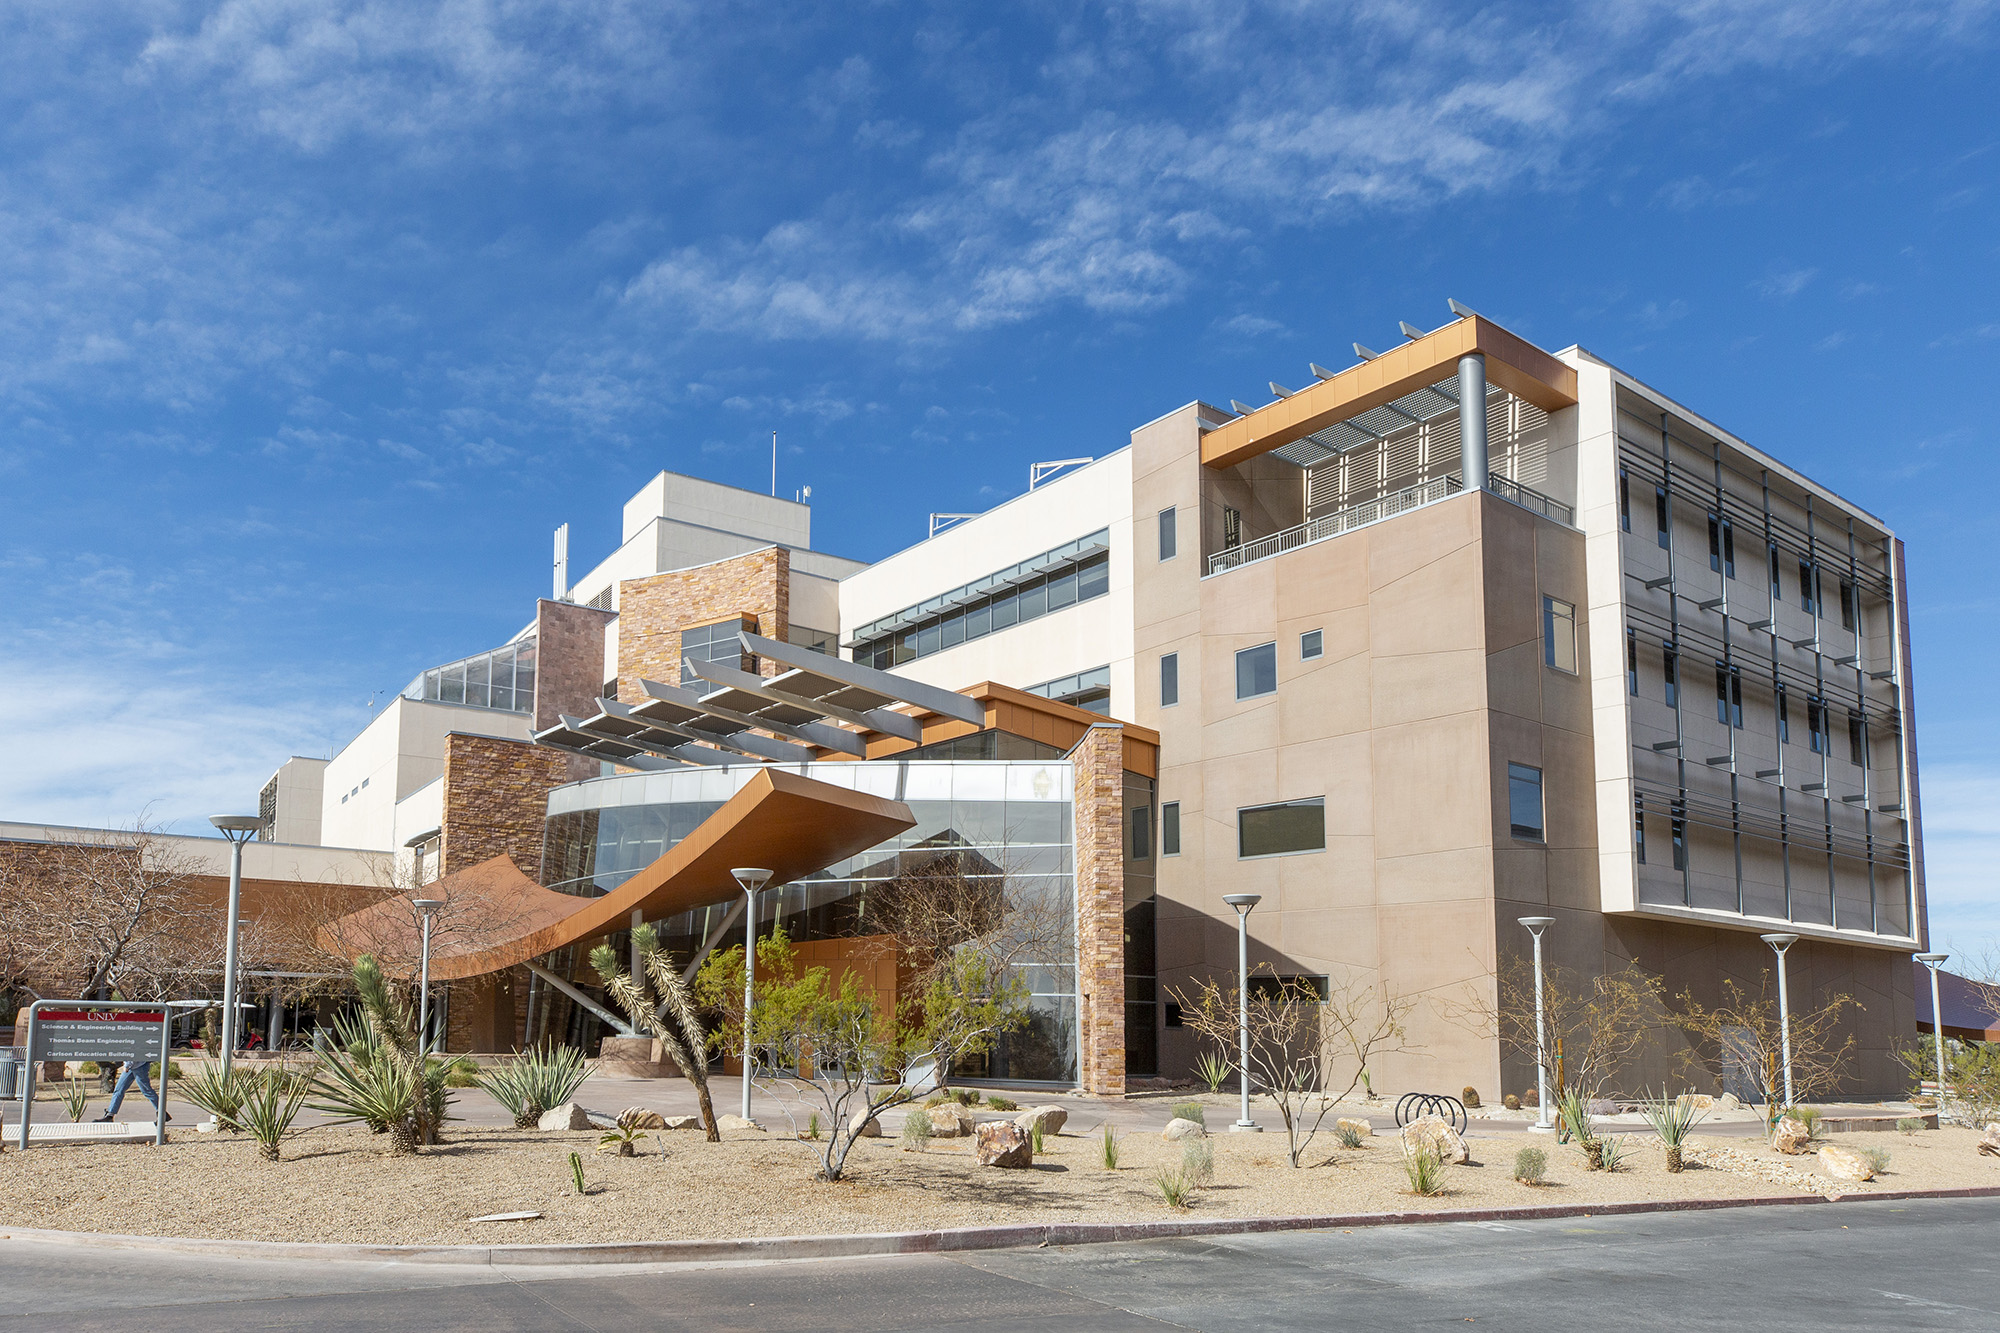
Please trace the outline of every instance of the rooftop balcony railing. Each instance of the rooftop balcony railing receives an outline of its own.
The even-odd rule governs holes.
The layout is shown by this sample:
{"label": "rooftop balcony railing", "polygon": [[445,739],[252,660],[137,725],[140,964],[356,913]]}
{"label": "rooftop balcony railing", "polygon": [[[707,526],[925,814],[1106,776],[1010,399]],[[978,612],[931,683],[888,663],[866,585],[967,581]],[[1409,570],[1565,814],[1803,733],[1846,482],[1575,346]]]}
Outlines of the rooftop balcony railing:
{"label": "rooftop balcony railing", "polygon": [[[1436,502],[1463,491],[1462,478],[1454,472],[1360,504],[1312,518],[1305,523],[1211,555],[1207,574],[1211,575],[1259,561],[1363,527]],[[1573,523],[1573,508],[1495,473],[1489,477],[1489,490],[1502,498],[1567,525]]]}

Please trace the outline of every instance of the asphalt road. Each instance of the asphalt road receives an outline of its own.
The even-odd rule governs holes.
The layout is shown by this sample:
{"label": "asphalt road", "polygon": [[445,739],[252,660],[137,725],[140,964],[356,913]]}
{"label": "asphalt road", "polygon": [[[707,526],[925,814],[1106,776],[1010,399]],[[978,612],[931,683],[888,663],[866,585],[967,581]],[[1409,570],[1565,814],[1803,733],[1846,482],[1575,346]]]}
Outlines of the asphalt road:
{"label": "asphalt road", "polygon": [[1392,1329],[1460,1327],[1467,1323],[1598,1332],[1739,1326],[1767,1333],[1848,1329],[2000,1330],[2000,1264],[1991,1241],[2000,1231],[2000,1199],[1802,1206],[1512,1224],[1449,1224],[936,1256],[702,1266],[534,1270],[375,1264],[229,1261],[0,1241],[0,1330],[400,1330],[558,1333],[565,1330],[955,1330]]}

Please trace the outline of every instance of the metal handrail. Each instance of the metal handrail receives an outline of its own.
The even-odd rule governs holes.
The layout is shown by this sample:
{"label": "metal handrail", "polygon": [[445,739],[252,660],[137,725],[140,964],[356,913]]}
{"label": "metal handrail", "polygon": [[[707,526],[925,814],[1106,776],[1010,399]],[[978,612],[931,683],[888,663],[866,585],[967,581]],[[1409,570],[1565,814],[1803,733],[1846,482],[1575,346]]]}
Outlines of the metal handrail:
{"label": "metal handrail", "polygon": [[1574,525],[1573,508],[1540,492],[1495,473],[1489,476],[1489,489],[1497,495],[1523,507],[1570,526]]}
{"label": "metal handrail", "polygon": [[1261,560],[1371,524],[1440,500],[1463,489],[1458,474],[1448,474],[1361,504],[1319,516],[1297,526],[1210,556],[1209,575]]}

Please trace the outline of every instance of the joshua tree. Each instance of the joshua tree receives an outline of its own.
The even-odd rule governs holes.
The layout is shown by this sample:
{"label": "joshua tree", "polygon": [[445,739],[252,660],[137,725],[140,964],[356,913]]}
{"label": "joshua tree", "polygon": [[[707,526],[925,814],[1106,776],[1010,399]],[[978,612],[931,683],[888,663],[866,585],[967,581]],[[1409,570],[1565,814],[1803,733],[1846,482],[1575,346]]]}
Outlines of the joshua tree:
{"label": "joshua tree", "polygon": [[615,952],[607,945],[600,945],[589,955],[593,967],[602,978],[612,999],[630,1016],[636,1028],[656,1039],[697,1091],[703,1127],[709,1142],[719,1142],[720,1136],[707,1082],[706,1054],[709,1039],[695,1007],[692,994],[675,969],[671,957],[661,949],[655,928],[647,923],[633,930],[633,942],[640,956],[642,971],[660,998],[656,1002],[649,997],[638,980],[618,968]]}

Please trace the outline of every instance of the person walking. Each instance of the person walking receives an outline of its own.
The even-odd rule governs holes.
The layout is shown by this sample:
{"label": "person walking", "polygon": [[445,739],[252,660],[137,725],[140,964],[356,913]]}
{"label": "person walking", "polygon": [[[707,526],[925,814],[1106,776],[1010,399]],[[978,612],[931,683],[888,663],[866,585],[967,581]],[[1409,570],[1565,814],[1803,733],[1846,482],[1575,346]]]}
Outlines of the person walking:
{"label": "person walking", "polygon": [[[104,1115],[98,1118],[100,1123],[114,1121],[126,1093],[136,1084],[144,1096],[156,1110],[160,1109],[160,1099],[150,1080],[150,1059],[137,1059],[127,1061],[113,1091],[112,1098]],[[169,1112],[163,1118],[170,1122],[172,1117]]]}

